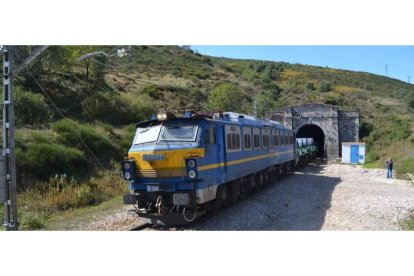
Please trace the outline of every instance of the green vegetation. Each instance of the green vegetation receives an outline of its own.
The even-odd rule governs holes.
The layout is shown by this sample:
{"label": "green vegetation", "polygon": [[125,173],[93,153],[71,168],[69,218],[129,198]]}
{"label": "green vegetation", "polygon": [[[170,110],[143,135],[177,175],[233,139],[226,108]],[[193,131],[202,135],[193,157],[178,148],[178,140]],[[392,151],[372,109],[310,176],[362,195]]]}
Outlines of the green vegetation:
{"label": "green vegetation", "polygon": [[210,92],[208,99],[208,105],[210,109],[215,110],[230,110],[236,112],[242,112],[248,108],[248,102],[249,100],[246,95],[244,95],[242,91],[232,84],[224,83],[219,85]]}
{"label": "green vegetation", "polygon": [[23,192],[19,193],[18,200],[23,206],[19,208],[21,228],[30,230],[43,228],[50,217],[56,216],[63,211],[69,210],[75,208],[83,208],[89,206],[95,206],[101,203],[128,191],[125,183],[118,172],[120,166],[116,166],[116,170],[99,172],[96,176],[82,183],[78,183],[72,178],[70,178],[66,175],[57,175],[51,178],[46,182],[37,183]]}
{"label": "green vegetation", "polygon": [[407,230],[414,231],[414,213],[412,210],[411,212],[408,219],[400,223],[400,224],[403,229],[403,230]]}
{"label": "green vegetation", "polygon": [[[385,158],[391,155],[394,159],[397,175],[403,178],[405,173],[414,173],[414,86],[398,80],[372,74],[314,66],[276,62],[208,57],[194,52],[188,47],[166,46],[133,46],[131,56],[123,59],[99,56],[76,63],[75,59],[89,52],[102,51],[115,54],[117,46],[51,46],[15,79],[16,141],[17,175],[20,188],[20,202],[27,202],[27,208],[19,210],[25,229],[42,228],[53,215],[64,210],[98,204],[114,196],[121,194],[126,185],[122,180],[115,165],[126,155],[134,133],[134,126],[138,121],[146,120],[161,107],[171,111],[187,108],[200,108],[204,110],[220,109],[252,114],[255,102],[259,117],[275,108],[312,102],[339,105],[342,110],[358,110],[361,115],[360,139],[367,143],[367,167],[383,167]],[[35,46],[17,46],[15,56],[17,65],[33,50]],[[100,183],[117,186],[108,190]]]}
{"label": "green vegetation", "polygon": [[39,128],[46,127],[51,119],[51,113],[49,108],[46,103],[45,99],[43,95],[33,93],[29,91],[23,91],[19,86],[14,90],[15,100],[15,113],[16,121],[15,123],[17,127],[22,127],[27,126]]}

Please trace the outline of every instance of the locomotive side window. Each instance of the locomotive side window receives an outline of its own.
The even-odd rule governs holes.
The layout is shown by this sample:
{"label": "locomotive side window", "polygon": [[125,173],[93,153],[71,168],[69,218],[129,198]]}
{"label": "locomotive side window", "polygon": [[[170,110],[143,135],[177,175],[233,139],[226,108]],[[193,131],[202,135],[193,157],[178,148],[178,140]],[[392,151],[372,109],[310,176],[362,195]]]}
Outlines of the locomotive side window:
{"label": "locomotive side window", "polygon": [[290,141],[289,140],[289,131],[285,131],[285,145],[289,145]]}
{"label": "locomotive side window", "polygon": [[231,133],[231,139],[232,149],[237,149],[238,147],[237,148],[237,143],[236,134],[235,133]]}
{"label": "locomotive side window", "polygon": [[230,133],[228,134],[227,134],[226,138],[227,146],[227,150],[232,150],[232,146],[231,135]]}
{"label": "locomotive side window", "polygon": [[279,140],[280,138],[279,143],[279,145],[282,146],[284,145],[284,132],[285,131],[281,130],[279,132]]}
{"label": "locomotive side window", "polygon": [[269,144],[270,142],[270,147],[273,147],[274,145],[274,134],[275,130],[271,130],[270,133],[270,139]]}
{"label": "locomotive side window", "polygon": [[283,134],[284,138],[284,144],[285,146],[288,145],[288,132],[286,131],[283,132],[284,136]]}
{"label": "locomotive side window", "polygon": [[251,128],[245,127],[243,129],[243,140],[244,150],[251,150],[252,146],[251,139]]}
{"label": "locomotive side window", "polygon": [[240,151],[240,127],[227,125],[226,127],[225,125],[226,139],[226,149],[229,153],[230,152]]}
{"label": "locomotive side window", "polygon": [[254,128],[253,131],[254,149],[260,149],[260,129],[256,128]]}
{"label": "locomotive side window", "polygon": [[269,133],[270,131],[267,129],[263,129],[262,131],[263,147],[269,147],[270,136]]}
{"label": "locomotive side window", "polygon": [[279,130],[274,130],[273,135],[273,142],[274,146],[278,146],[279,144]]}

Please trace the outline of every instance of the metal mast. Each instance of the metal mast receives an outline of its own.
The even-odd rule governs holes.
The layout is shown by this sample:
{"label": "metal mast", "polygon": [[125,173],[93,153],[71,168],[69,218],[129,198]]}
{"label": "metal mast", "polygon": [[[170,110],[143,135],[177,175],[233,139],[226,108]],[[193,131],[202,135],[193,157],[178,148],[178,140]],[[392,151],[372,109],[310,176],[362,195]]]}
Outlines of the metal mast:
{"label": "metal mast", "polygon": [[3,129],[3,148],[2,155],[0,155],[0,204],[4,204],[4,220],[3,224],[7,230],[18,230],[17,194],[15,152],[14,125],[14,99],[12,91],[13,85],[13,78],[45,50],[49,47],[47,46],[42,46],[33,51],[25,61],[15,69],[13,67],[13,46],[5,46],[0,49],[3,53],[4,62],[3,69]]}
{"label": "metal mast", "polygon": [[12,92],[13,80],[13,46],[4,46],[3,49],[3,92],[3,126],[2,130],[3,138],[3,147],[2,154],[0,157],[0,200],[4,205],[4,222],[3,224],[7,230],[18,230],[17,197],[16,173],[15,164],[15,152],[14,129],[14,100]]}

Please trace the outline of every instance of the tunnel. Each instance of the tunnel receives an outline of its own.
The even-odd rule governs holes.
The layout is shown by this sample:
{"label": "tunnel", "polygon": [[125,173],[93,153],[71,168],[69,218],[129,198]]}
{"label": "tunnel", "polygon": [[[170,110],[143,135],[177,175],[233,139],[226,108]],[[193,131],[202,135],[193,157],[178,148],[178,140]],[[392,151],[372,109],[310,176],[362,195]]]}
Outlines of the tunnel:
{"label": "tunnel", "polygon": [[319,126],[312,124],[308,124],[301,127],[297,130],[296,137],[299,138],[313,138],[314,141],[318,147],[318,157],[325,157],[324,148],[325,135],[323,131]]}

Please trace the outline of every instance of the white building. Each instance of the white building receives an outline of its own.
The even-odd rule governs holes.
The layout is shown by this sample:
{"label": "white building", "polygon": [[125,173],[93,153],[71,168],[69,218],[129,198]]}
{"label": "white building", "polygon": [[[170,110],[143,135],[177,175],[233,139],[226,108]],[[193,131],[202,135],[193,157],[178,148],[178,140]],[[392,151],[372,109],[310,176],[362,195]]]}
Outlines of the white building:
{"label": "white building", "polygon": [[343,142],[342,145],[342,163],[358,164],[362,164],[365,163],[365,143],[355,142]]}

